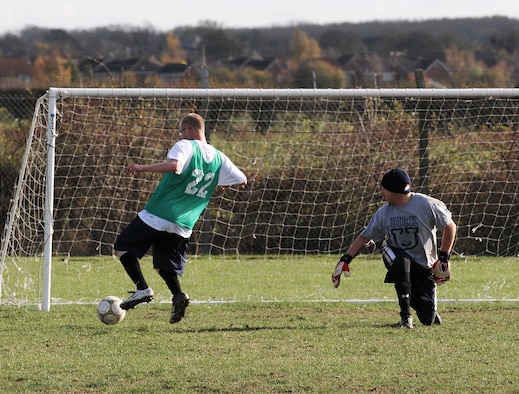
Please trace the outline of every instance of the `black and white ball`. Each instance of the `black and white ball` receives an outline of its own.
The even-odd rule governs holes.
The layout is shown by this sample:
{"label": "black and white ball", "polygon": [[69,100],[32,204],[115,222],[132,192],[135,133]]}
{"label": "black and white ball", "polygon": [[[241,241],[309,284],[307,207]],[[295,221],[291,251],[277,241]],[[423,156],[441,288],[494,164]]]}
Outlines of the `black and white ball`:
{"label": "black and white ball", "polygon": [[117,324],[123,320],[126,314],[126,310],[121,309],[120,305],[122,301],[121,299],[115,296],[107,296],[100,301],[97,307],[97,315],[100,321],[108,325],[113,325]]}

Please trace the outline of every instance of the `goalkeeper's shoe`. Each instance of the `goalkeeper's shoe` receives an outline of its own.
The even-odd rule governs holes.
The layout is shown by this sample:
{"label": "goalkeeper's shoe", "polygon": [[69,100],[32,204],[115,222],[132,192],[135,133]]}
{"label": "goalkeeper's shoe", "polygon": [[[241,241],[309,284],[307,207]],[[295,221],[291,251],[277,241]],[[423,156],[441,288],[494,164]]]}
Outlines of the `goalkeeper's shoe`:
{"label": "goalkeeper's shoe", "polygon": [[397,327],[411,329],[413,328],[413,319],[411,315],[401,316],[400,324],[399,322],[396,326]]}
{"label": "goalkeeper's shoe", "polygon": [[149,303],[153,298],[154,294],[152,289],[148,287],[147,289],[141,290],[131,291],[128,293],[134,293],[130,297],[121,302],[120,307],[124,310],[128,310],[133,308],[137,305],[144,302]]}
{"label": "goalkeeper's shoe", "polygon": [[172,310],[170,320],[171,324],[177,323],[184,317],[187,306],[188,307],[190,300],[188,294],[184,293],[178,293],[172,300]]}

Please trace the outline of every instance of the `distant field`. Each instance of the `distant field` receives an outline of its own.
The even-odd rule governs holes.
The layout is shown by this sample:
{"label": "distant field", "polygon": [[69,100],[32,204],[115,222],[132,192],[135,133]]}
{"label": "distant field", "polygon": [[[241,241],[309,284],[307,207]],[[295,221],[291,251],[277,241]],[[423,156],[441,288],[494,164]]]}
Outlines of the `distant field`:
{"label": "distant field", "polygon": [[0,306],[0,361],[0,386],[3,392],[36,393],[304,393],[402,393],[519,393],[519,365],[516,360],[519,353],[519,280],[519,259],[455,258],[453,280],[440,288],[440,309],[444,322],[443,326],[425,327],[417,323],[413,331],[393,328],[398,319],[398,310],[391,285],[382,284],[384,270],[379,258],[363,257],[353,261],[351,278],[345,279],[339,289],[333,288],[329,279],[336,260],[322,257],[290,260],[243,257],[239,259],[199,258],[190,260],[183,284],[193,301],[184,320],[174,326],[168,323],[170,307],[166,287],[151,269],[149,261],[144,262],[145,273],[159,297],[158,301],[132,309],[118,326],[104,326],[95,317],[95,303],[105,295],[112,294],[124,297],[131,285],[117,262],[110,259],[74,259],[54,263],[53,296],[63,302],[81,302],[73,305],[53,304],[50,312],[39,312],[35,306]]}

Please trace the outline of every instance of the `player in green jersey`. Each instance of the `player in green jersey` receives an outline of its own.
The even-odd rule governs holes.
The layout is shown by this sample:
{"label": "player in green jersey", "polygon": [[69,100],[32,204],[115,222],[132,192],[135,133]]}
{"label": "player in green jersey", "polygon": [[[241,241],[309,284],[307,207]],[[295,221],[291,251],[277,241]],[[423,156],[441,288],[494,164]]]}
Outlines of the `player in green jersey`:
{"label": "player in green jersey", "polygon": [[182,290],[179,279],[184,272],[189,241],[194,225],[207,205],[216,187],[227,187],[233,185],[247,185],[247,179],[243,172],[235,166],[226,155],[206,142],[204,118],[195,113],[190,113],[180,121],[179,132],[183,138],[174,144],[168,153],[165,161],[150,165],[132,164],[126,169],[128,174],[147,172],[164,173],[159,184],[144,208],[126,228],[118,236],[114,245],[115,252],[136,287],[132,295],[121,303],[121,309],[130,309],[143,302],[150,302],[153,298],[153,291],[148,285],[142,273],[139,261],[152,246],[153,266],[166,283],[172,294],[172,308],[170,323],[177,323],[182,319],[189,304],[189,296]]}

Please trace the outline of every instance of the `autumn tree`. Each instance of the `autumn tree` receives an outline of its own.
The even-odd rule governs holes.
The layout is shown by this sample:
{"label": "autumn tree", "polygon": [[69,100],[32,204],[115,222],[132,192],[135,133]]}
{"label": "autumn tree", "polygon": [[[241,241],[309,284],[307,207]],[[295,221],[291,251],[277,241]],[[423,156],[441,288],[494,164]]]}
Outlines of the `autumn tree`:
{"label": "autumn tree", "polygon": [[34,75],[33,77],[34,85],[38,87],[59,86],[71,86],[73,80],[72,76],[76,74],[74,68],[74,64],[68,59],[61,56],[59,52],[55,50],[51,55],[43,55],[37,56],[34,62]]}
{"label": "autumn tree", "polygon": [[182,46],[182,44],[179,38],[175,36],[173,32],[168,32],[166,36],[166,47],[160,59],[164,63],[181,63],[186,62],[186,53]]}
{"label": "autumn tree", "polygon": [[295,28],[289,44],[290,46],[290,53],[293,59],[298,62],[303,61],[310,59],[316,59],[320,58],[322,52],[318,42],[314,39],[310,38],[305,32],[298,28]]}
{"label": "autumn tree", "polygon": [[490,65],[485,63],[483,60],[477,59],[474,51],[469,49],[460,49],[454,46],[445,49],[445,59],[446,64],[452,72],[452,79],[455,86],[460,88],[471,87],[514,87],[513,68],[500,56],[500,60]]}

